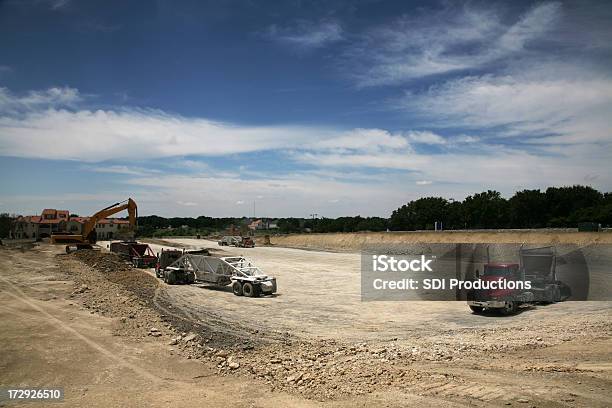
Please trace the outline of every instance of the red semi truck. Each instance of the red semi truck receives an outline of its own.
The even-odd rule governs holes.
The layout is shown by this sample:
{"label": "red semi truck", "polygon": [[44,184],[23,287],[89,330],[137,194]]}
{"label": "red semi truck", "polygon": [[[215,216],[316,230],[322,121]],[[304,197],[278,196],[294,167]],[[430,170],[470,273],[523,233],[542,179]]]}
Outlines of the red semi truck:
{"label": "red semi truck", "polygon": [[565,300],[571,295],[570,288],[562,282],[557,280],[556,273],[556,254],[553,247],[532,248],[526,249],[521,247],[519,251],[520,263],[488,263],[484,265],[483,273],[478,277],[485,287],[495,282],[495,288],[475,289],[468,291],[467,296],[468,305],[474,313],[479,314],[487,310],[494,310],[506,315],[514,314],[522,304],[553,303]]}

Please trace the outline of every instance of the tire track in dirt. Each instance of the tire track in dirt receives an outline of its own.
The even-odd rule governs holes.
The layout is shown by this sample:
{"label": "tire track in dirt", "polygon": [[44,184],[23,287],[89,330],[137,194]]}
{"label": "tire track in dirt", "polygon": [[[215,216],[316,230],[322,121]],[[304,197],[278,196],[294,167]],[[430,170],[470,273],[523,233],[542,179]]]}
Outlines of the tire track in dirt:
{"label": "tire track in dirt", "polygon": [[59,327],[66,332],[85,343],[93,349],[112,360],[118,365],[128,369],[148,380],[157,383],[162,383],[163,379],[140,367],[126,361],[115,353],[107,349],[97,342],[87,337],[71,326],[57,317],[48,312],[35,303],[34,299],[28,296],[15,285],[7,279],[0,277],[0,281],[4,282],[13,291],[4,291],[7,295],[25,304],[46,317],[48,321],[53,322]]}

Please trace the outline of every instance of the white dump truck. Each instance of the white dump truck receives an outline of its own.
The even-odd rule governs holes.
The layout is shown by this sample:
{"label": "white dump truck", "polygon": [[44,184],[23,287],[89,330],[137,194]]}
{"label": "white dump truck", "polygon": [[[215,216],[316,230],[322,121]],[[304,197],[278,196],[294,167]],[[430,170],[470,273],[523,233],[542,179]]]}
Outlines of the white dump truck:
{"label": "white dump truck", "polygon": [[204,255],[186,254],[164,269],[163,276],[164,281],[169,284],[178,284],[205,283],[220,286],[226,286],[231,285],[233,293],[238,296],[256,297],[262,295],[271,295],[277,292],[276,278],[267,275],[249,260],[241,256],[227,257],[217,257]]}

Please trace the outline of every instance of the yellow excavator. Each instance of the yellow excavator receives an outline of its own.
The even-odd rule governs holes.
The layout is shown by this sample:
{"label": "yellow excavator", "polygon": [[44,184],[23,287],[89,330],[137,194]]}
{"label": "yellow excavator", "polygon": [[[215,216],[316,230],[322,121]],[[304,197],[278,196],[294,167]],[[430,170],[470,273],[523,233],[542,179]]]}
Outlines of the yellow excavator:
{"label": "yellow excavator", "polygon": [[[51,235],[51,243],[61,243],[76,244],[76,249],[91,249],[92,245],[96,243],[97,235],[95,227],[98,221],[124,210],[128,210],[129,220],[129,224],[131,228],[135,229],[137,225],[137,206],[135,201],[130,198],[122,202],[116,203],[97,212],[88,218],[84,223],[82,229],[81,234],[73,234],[63,233]],[[66,250],[68,253],[70,250],[70,245],[67,245]]]}

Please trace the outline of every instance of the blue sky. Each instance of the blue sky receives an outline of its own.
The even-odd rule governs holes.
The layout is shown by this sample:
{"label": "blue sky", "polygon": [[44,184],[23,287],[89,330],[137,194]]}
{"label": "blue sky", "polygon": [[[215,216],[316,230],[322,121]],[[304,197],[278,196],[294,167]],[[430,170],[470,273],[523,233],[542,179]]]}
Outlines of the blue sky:
{"label": "blue sky", "polygon": [[612,5],[608,2],[532,2],[240,1],[130,1],[4,0],[0,4],[0,212],[37,213],[44,207],[62,207],[84,215],[129,196],[137,200],[141,214],[172,216],[252,216],[254,200],[257,216],[294,216],[387,215],[410,199],[431,195],[458,199],[490,188],[509,196],[517,189],[584,183],[605,191],[611,191],[612,33]]}

